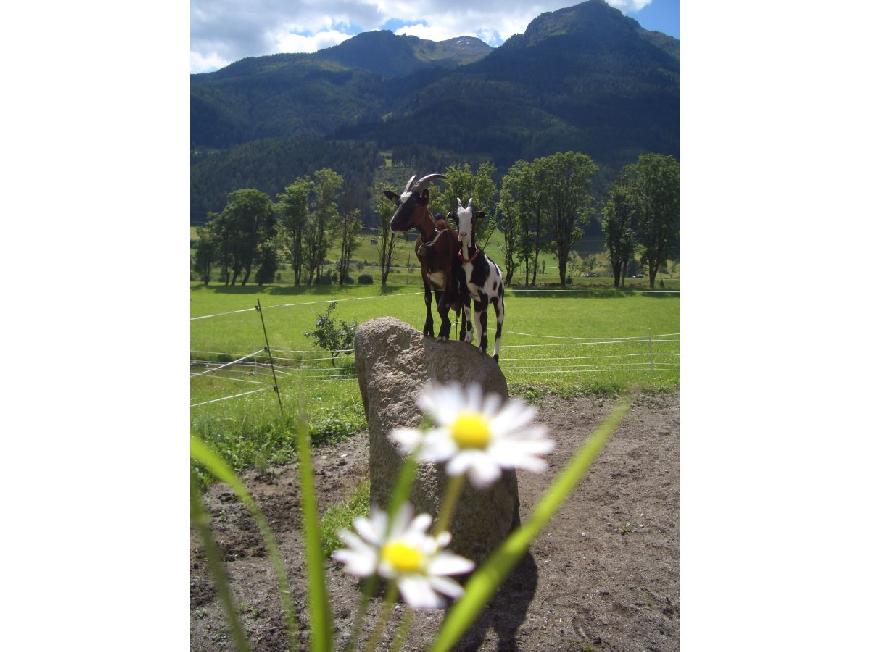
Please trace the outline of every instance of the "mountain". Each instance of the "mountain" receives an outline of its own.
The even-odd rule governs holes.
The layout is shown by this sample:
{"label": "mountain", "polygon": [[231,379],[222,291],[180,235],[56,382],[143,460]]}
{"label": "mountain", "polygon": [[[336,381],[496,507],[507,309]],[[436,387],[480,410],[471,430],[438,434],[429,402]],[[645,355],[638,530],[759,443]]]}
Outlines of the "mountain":
{"label": "mountain", "polygon": [[412,36],[398,36],[389,31],[375,31],[362,33],[336,46],[319,51],[312,56],[316,59],[330,61],[352,68],[360,68],[387,78],[406,76],[426,68],[437,67],[449,68],[473,62],[485,56],[493,49],[477,37],[465,36],[437,42]]}
{"label": "mountain", "polygon": [[283,54],[243,59],[213,73],[191,75],[191,141],[194,148],[222,148],[261,138],[313,136],[325,136],[344,125],[379,119],[387,103],[389,80],[425,70],[448,69],[478,60],[493,49],[475,37],[460,37],[440,42],[435,42],[411,36],[398,36],[387,30],[360,34],[336,46],[310,54]]}
{"label": "mountain", "polygon": [[577,148],[607,166],[620,166],[643,151],[679,154],[679,72],[678,41],[659,33],[649,32],[601,0],[590,0],[579,5],[544,14],[531,21],[525,33],[512,37],[483,59],[441,75],[420,88],[410,84],[408,91],[394,100],[390,120],[346,127],[337,132],[341,137],[377,140],[386,149],[411,142],[491,158],[501,167],[519,158],[530,158],[560,150]]}
{"label": "mountain", "polygon": [[[201,221],[205,210],[220,210],[225,195],[241,177],[232,173],[233,161],[257,159],[265,170],[289,170],[281,163],[300,141],[308,152],[319,138],[324,143],[318,161],[329,160],[329,153],[346,153],[350,143],[366,144],[366,154],[354,161],[376,161],[369,151],[392,151],[394,159],[422,167],[463,160],[492,160],[502,172],[515,161],[571,149],[590,153],[608,177],[644,150],[679,155],[679,40],[647,30],[601,0],[589,0],[578,5],[542,14],[532,21],[523,34],[513,36],[496,49],[471,36],[437,42],[382,31],[362,33],[334,47],[311,54],[285,54],[244,59],[214,73],[191,75],[192,220]],[[254,155],[244,144],[262,138],[271,143],[265,154]],[[209,190],[206,197],[193,187],[207,169]],[[356,174],[359,183],[371,181],[374,168]],[[256,168],[242,174],[249,185],[256,185]]]}

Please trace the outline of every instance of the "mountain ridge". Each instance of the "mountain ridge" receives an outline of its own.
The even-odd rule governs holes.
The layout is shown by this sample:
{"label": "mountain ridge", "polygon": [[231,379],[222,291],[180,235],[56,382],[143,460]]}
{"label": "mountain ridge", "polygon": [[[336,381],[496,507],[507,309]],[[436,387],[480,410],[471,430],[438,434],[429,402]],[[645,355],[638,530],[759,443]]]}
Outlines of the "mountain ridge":
{"label": "mountain ridge", "polygon": [[[601,0],[591,0],[537,16],[524,31],[493,49],[475,37],[457,37],[438,42],[379,31],[362,33],[335,46],[310,54],[281,54],[243,59],[215,72],[191,76],[191,125],[192,179],[206,152],[234,148],[259,139],[294,139],[370,143],[376,150],[402,152],[413,165],[491,159],[502,172],[514,161],[571,149],[588,152],[608,175],[646,150],[679,156],[679,40],[644,28]],[[210,165],[209,191],[201,183],[196,190],[210,195],[191,199],[191,206],[214,210],[231,182],[232,174],[222,186],[213,170],[227,167]],[[281,167],[280,160],[262,160],[263,167]],[[359,182],[371,179],[373,171],[365,171]],[[245,156],[254,156],[252,148],[246,148]]]}

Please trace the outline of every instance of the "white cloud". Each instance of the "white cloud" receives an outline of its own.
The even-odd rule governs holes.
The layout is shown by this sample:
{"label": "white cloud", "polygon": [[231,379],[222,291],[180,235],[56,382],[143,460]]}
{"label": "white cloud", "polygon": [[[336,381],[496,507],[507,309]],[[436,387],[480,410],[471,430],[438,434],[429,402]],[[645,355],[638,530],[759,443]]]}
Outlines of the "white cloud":
{"label": "white cloud", "polygon": [[[247,56],[258,56],[282,52],[309,52],[334,45],[359,32],[380,29],[392,19],[409,24],[395,31],[434,40],[442,40],[464,35],[475,35],[495,46],[515,34],[524,32],[529,22],[539,14],[575,4],[570,0],[503,0],[496,3],[488,0],[312,0],[191,0],[191,68],[194,72],[212,70]],[[613,6],[625,12],[636,12],[653,0],[606,0]]]}
{"label": "white cloud", "polygon": [[288,32],[283,34],[274,32],[273,37],[277,45],[277,52],[313,52],[328,47],[336,45],[351,37],[353,35],[335,30],[325,30],[310,35],[306,35]]}
{"label": "white cloud", "polygon": [[624,12],[635,12],[640,10],[651,3],[653,0],[606,0],[607,3],[616,8]]}
{"label": "white cloud", "polygon": [[206,72],[215,70],[224,67],[232,61],[228,61],[215,52],[204,55],[195,51],[190,51],[190,67],[192,73]]}

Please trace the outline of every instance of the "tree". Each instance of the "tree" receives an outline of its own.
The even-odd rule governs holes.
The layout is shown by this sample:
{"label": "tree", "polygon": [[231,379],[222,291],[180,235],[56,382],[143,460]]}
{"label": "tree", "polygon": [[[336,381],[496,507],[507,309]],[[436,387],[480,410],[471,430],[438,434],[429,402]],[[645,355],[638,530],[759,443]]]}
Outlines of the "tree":
{"label": "tree", "polygon": [[544,160],[539,158],[530,163],[521,159],[515,162],[502,180],[499,205],[501,211],[502,229],[505,233],[506,269],[508,264],[508,248],[511,253],[510,258],[515,258],[515,265],[525,266],[525,284],[529,286],[531,270],[531,282],[534,286],[539,267],[538,258],[540,252],[546,244],[548,227],[548,216],[545,203],[547,198],[544,173]]}
{"label": "tree", "polygon": [[349,272],[352,252],[359,246],[359,235],[361,228],[360,212],[357,208],[340,214],[339,221],[337,227],[338,235],[340,242],[340,255],[337,267],[339,280],[339,284],[343,285],[345,279],[349,278]]}
{"label": "tree", "polygon": [[390,221],[395,209],[395,205],[383,195],[383,191],[390,189],[384,184],[379,184],[374,191],[374,197],[375,211],[379,220],[378,224],[379,228],[378,251],[381,279],[381,287],[385,289],[391,268],[396,234],[390,228]]}
{"label": "tree", "polygon": [[444,173],[447,178],[442,183],[442,187],[434,191],[430,189],[430,202],[433,212],[439,212],[445,215],[451,212],[455,214],[457,197],[466,203],[471,198],[475,209],[484,211],[484,218],[475,221],[475,240],[481,247],[485,246],[496,226],[496,187],[493,177],[496,168],[491,162],[483,161],[474,173],[469,163],[449,166]]}
{"label": "tree", "polygon": [[206,226],[197,228],[198,238],[196,243],[196,247],[194,263],[194,269],[199,275],[205,286],[207,287],[211,278],[211,268],[218,258],[219,250],[218,244],[209,228]]}
{"label": "tree", "polygon": [[334,227],[338,214],[337,201],[343,182],[342,177],[332,169],[324,168],[315,172],[313,184],[314,190],[314,202],[313,209],[310,213],[303,232],[303,263],[308,274],[307,285],[320,280],[322,266],[325,261],[326,253],[331,243]]}
{"label": "tree", "polygon": [[561,287],[565,287],[568,258],[575,243],[581,237],[592,207],[591,182],[598,168],[588,155],[577,152],[560,152],[535,161],[540,165],[542,186],[545,190],[544,208],[548,218],[551,235],[550,245],[557,257]]}
{"label": "tree", "polygon": [[636,165],[631,164],[624,167],[620,175],[610,187],[603,209],[603,227],[613,273],[614,287],[624,287],[625,276],[628,271],[629,261],[633,261],[637,245],[636,232],[638,224],[639,202],[636,179],[637,175]]}
{"label": "tree", "polygon": [[673,259],[679,257],[679,164],[673,156],[658,154],[643,154],[638,158],[636,184],[639,197],[638,233],[637,238],[649,271],[649,287],[653,290],[656,275],[660,267],[669,259]]}
{"label": "tree", "polygon": [[278,268],[278,261],[274,238],[261,244],[259,248],[258,261],[258,268],[255,277],[255,281],[260,287],[265,283],[270,283],[274,282],[276,273]]}
{"label": "tree", "polygon": [[294,285],[299,286],[301,281],[303,262],[303,236],[308,218],[308,211],[309,199],[313,192],[313,183],[309,177],[305,176],[296,179],[283,190],[277,197],[276,210],[281,244],[286,254],[294,275]]}
{"label": "tree", "polygon": [[[213,216],[213,228],[219,243],[221,262],[223,268],[225,283],[234,285],[241,273],[243,286],[248,282],[253,265],[259,262],[260,244],[274,237],[275,223],[271,202],[267,194],[255,189],[239,189],[228,194],[226,206],[218,216]],[[232,268],[232,278],[227,272]]]}
{"label": "tree", "polygon": [[523,160],[518,160],[508,171],[502,180],[499,196],[498,210],[499,226],[504,234],[504,243],[505,281],[506,285],[511,285],[516,266],[525,261],[528,269],[529,248],[524,246],[528,241],[526,191],[523,185],[524,181],[528,175],[529,163]]}

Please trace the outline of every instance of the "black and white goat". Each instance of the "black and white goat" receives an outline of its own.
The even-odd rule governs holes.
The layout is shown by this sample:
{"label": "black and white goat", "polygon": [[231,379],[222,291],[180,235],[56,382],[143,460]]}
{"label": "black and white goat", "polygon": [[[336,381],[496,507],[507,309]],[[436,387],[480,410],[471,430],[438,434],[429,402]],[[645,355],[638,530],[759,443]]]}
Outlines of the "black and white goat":
{"label": "black and white goat", "polygon": [[[474,304],[474,327],[467,330],[465,341],[471,343],[475,327],[479,333],[479,345],[481,352],[486,353],[487,343],[487,306],[492,304],[497,320],[493,359],[498,361],[504,313],[504,285],[501,270],[474,242],[474,222],[485,214],[481,211],[474,211],[470,198],[467,205],[463,208],[461,200],[457,199],[457,218],[459,238],[461,245],[459,254],[461,258],[467,287]],[[463,305],[463,311],[468,309]]]}

